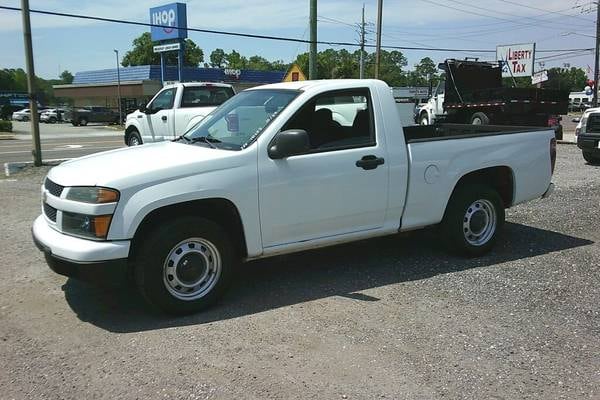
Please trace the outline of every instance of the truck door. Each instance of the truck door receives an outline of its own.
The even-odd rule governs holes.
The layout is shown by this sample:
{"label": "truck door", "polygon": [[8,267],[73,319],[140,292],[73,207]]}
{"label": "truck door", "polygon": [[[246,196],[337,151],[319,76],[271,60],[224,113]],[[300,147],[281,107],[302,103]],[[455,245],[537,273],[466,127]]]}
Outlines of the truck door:
{"label": "truck door", "polygon": [[443,106],[445,94],[445,82],[441,81],[438,85],[435,91],[435,97],[434,95],[435,102],[433,111],[434,115],[434,116],[438,117],[444,115],[444,111]]}
{"label": "truck door", "polygon": [[141,135],[143,143],[150,142],[161,141],[170,138],[172,128],[174,123],[173,118],[173,108],[176,91],[176,88],[168,88],[159,93],[147,106],[149,113],[143,116],[142,129]]}
{"label": "truck door", "polygon": [[[376,138],[372,99],[367,88],[327,92],[311,100],[286,123],[282,130],[293,129],[304,129],[309,135],[311,150],[304,154],[273,160],[268,157],[266,148],[260,149],[259,162],[259,196],[262,239],[265,250],[282,245],[375,229],[383,226],[387,204],[388,166],[385,162],[385,145]],[[355,103],[355,110],[349,122],[343,124],[333,118],[336,106],[341,98],[351,98]]]}

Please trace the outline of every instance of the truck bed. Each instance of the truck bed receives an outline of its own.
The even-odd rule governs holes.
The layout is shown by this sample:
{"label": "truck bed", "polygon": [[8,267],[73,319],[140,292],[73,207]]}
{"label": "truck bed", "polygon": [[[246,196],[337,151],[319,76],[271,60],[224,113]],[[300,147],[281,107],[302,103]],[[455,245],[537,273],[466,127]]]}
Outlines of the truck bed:
{"label": "truck bed", "polygon": [[407,143],[413,143],[437,140],[444,140],[466,138],[477,136],[483,136],[502,135],[536,131],[546,131],[553,128],[535,128],[523,126],[487,125],[455,124],[437,124],[433,125],[423,125],[409,126],[403,128],[405,139]]}

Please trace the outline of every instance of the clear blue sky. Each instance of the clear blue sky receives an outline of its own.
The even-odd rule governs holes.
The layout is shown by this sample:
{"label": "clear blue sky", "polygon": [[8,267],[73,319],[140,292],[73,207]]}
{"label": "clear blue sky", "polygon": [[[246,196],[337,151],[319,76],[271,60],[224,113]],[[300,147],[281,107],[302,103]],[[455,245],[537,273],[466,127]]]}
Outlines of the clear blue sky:
{"label": "clear blue sky", "polygon": [[[537,49],[590,48],[594,46],[595,12],[589,0],[435,0],[384,0],[383,29],[383,45],[442,47],[494,50],[497,44],[537,42]],[[63,70],[78,71],[115,67],[114,48],[124,54],[131,46],[132,40],[148,28],[41,15],[32,15],[32,27],[36,74],[45,78],[54,78]],[[257,0],[187,0],[188,27],[294,37],[308,39],[308,19],[309,1]],[[30,8],[35,9],[74,13],[149,22],[149,8],[172,1],[72,0],[30,0]],[[206,60],[214,48],[234,49],[247,56],[257,54],[272,60],[292,61],[298,53],[306,51],[308,45],[189,32],[191,37],[204,51]],[[358,34],[353,24],[359,22],[363,0],[318,0],[318,39],[327,41],[358,42]],[[25,67],[20,13],[0,9],[0,35],[2,46],[1,68]],[[437,62],[449,57],[461,58],[469,55],[493,61],[495,54],[455,53],[405,50],[410,67],[427,55]],[[545,59],[547,68],[568,63],[585,68],[593,65],[593,53],[585,52]],[[369,30],[374,31],[377,0],[365,0],[366,20],[371,23]],[[0,5],[20,7],[19,0],[0,0]],[[553,56],[547,53],[537,53],[536,58]],[[375,36],[372,32],[367,38],[373,44]]]}

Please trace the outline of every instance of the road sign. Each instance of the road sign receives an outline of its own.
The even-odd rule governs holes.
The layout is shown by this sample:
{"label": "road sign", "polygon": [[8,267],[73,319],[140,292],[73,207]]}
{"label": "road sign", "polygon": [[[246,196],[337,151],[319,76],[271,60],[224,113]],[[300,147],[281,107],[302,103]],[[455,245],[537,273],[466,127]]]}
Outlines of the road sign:
{"label": "road sign", "polygon": [[532,77],[532,84],[536,84],[544,82],[548,80],[548,72],[547,70],[543,70],[543,71],[536,72]]}
{"label": "road sign", "polygon": [[151,24],[161,26],[151,26],[151,37],[153,41],[160,41],[174,39],[183,39],[187,38],[187,25],[186,4],[182,3],[172,3],[158,7],[150,8],[150,20]]}
{"label": "road sign", "polygon": [[531,43],[527,44],[518,44],[497,46],[497,60],[502,64],[502,77],[523,77],[532,76],[535,57],[535,43]]}
{"label": "road sign", "polygon": [[170,51],[179,50],[181,47],[180,43],[172,43],[168,44],[160,45],[153,46],[153,49],[154,53],[157,53]]}

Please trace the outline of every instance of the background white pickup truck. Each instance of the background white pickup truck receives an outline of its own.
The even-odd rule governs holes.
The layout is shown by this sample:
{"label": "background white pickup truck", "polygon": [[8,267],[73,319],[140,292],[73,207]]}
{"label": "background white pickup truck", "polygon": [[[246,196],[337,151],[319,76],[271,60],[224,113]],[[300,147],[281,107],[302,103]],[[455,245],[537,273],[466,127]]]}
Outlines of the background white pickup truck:
{"label": "background white pickup truck", "polygon": [[34,240],[55,272],[88,280],[114,272],[120,277],[131,273],[144,297],[151,303],[172,313],[190,313],[208,306],[223,293],[235,270],[236,262],[438,225],[445,244],[452,251],[475,257],[490,250],[503,223],[505,208],[550,194],[557,145],[551,129],[512,130],[508,127],[461,125],[417,126],[403,129],[392,93],[384,82],[373,80],[333,80],[284,83],[253,88],[237,95],[176,141],[109,151],[66,162],[50,170],[42,188],[44,213],[33,223]]}
{"label": "background white pickup truck", "polygon": [[125,143],[129,146],[139,145],[145,143],[167,140],[171,140],[182,134],[216,108],[235,94],[232,86],[227,84],[197,82],[199,83],[182,83],[165,86],[161,91],[157,93],[147,105],[143,105],[133,113],[127,115],[125,127]]}

